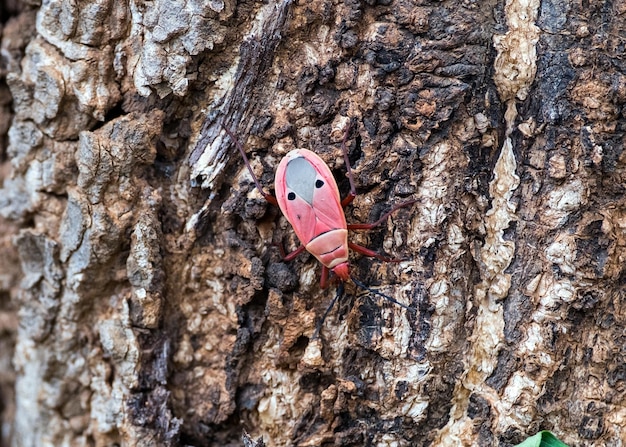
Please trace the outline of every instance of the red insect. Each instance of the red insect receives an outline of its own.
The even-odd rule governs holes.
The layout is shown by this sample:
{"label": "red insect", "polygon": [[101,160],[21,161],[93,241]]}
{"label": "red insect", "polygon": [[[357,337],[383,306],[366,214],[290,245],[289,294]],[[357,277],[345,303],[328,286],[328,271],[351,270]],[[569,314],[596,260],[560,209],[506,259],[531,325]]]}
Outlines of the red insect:
{"label": "red insect", "polygon": [[349,195],[341,201],[337,184],[328,166],[317,154],[305,149],[291,150],[281,161],[275,174],[275,183],[276,197],[265,192],[261,186],[252,169],[243,148],[233,134],[224,126],[224,130],[235,143],[240,152],[257,188],[267,201],[278,206],[292,226],[302,245],[291,253],[285,255],[281,247],[281,253],[286,261],[292,260],[306,249],[322,263],[321,288],[327,288],[330,270],[340,282],[351,280],[360,287],[379,295],[405,308],[409,307],[385,295],[368,287],[351,277],[348,259],[350,249],[367,256],[390,262],[398,262],[399,260],[387,257],[367,248],[348,241],[348,230],[371,229],[382,223],[396,210],[415,204],[415,199],[395,206],[375,222],[366,224],[347,224],[343,209],[355,199],[356,192],[345,143],[351,130],[349,124],[345,132],[342,144],[343,154],[351,189]]}

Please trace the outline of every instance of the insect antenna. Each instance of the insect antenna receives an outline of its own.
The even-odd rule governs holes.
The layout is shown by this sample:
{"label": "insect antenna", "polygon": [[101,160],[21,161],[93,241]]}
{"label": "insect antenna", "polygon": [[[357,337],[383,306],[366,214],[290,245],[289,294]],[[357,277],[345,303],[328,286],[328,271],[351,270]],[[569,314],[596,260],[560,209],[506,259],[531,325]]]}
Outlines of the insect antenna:
{"label": "insect antenna", "polygon": [[351,276],[351,280],[359,287],[364,290],[368,291],[389,301],[409,311],[415,313],[416,309],[408,306],[387,295],[386,295],[381,292],[371,288],[367,286],[363,283]]}
{"label": "insect antenna", "polygon": [[264,198],[270,203],[277,206],[276,198],[269,193],[265,192],[258,179],[254,173],[244,149],[241,144],[233,133],[222,123],[222,127],[229,137],[232,140],[239,151],[243,159],[244,163],[248,170],[254,182],[257,189]]}
{"label": "insect antenna", "polygon": [[342,282],[340,282],[337,287],[337,292],[335,296],[331,301],[317,325],[311,340],[316,340],[319,336],[321,329],[326,318],[338,300],[343,296],[344,292],[344,286]]}

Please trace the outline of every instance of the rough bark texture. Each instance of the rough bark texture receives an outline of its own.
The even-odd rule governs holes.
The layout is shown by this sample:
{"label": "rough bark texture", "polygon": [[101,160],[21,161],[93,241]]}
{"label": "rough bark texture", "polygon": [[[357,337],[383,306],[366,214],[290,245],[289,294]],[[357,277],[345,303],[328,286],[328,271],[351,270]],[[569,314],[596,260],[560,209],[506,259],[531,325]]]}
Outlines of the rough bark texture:
{"label": "rough bark texture", "polygon": [[[618,445],[624,436],[626,289],[626,154],[624,147],[626,68],[623,62],[626,2],[547,0],[438,1],[370,0],[243,1],[204,0],[0,2],[0,366],[1,443],[14,446],[394,446],[510,446],[541,429],[550,429],[569,445]],[[221,125],[228,126],[246,147],[257,175],[269,191],[278,160],[292,148],[309,148],[324,157],[347,193],[340,143],[348,121],[354,124],[348,143],[359,195],[347,212],[349,222],[372,222],[394,203],[417,198],[417,206],[401,210],[377,231],[352,233],[350,240],[406,260],[387,264],[354,255],[354,276],[417,310],[413,313],[351,287],[324,324],[319,341],[310,339],[335,290],[319,290],[319,264],[309,255],[285,264],[272,243],[298,244],[285,219],[262,199]]]}

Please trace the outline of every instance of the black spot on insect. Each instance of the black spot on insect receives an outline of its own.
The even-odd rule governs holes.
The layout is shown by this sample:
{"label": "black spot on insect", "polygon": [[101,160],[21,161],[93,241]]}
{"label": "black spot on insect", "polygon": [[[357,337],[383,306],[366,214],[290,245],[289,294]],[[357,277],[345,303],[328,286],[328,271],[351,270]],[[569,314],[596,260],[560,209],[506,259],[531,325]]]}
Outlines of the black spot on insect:
{"label": "black spot on insect", "polygon": [[296,216],[298,220],[301,220],[301,215],[297,214]]}
{"label": "black spot on insect", "polygon": [[296,196],[297,195],[293,192],[289,192],[287,198],[291,201],[295,200]]}
{"label": "black spot on insect", "polygon": [[315,184],[316,188],[321,188],[324,184],[324,182],[323,181],[318,179]]}

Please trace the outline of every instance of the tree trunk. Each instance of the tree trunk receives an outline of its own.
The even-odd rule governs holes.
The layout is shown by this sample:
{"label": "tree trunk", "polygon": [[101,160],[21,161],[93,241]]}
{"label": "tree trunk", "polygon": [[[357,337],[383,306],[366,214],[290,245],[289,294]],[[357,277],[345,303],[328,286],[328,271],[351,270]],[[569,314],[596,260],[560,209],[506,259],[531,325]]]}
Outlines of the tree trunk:
{"label": "tree trunk", "polygon": [[[50,1],[15,3],[0,0],[2,34],[0,68],[0,336],[2,443],[8,446],[389,446],[510,446],[545,428],[571,445],[618,445],[624,437],[624,329],[626,321],[626,165],[623,106],[626,101],[626,67],[622,63],[625,3],[546,0],[415,2],[402,0],[226,1]],[[373,232],[351,231],[350,240],[402,261],[388,264],[353,253],[351,274],[366,285],[410,307],[406,309],[349,283],[315,339],[312,334],[339,287],[319,288],[320,264],[309,254],[283,263],[277,243],[294,250],[299,243],[284,217],[258,193],[225,126],[238,136],[265,191],[271,191],[277,162],[291,149],[307,148],[321,156],[335,173],[342,195],[349,191],[340,145],[349,122],[353,126],[346,143],[359,195],[346,211],[348,223],[374,222],[395,204],[417,199],[415,206],[399,210]]]}

